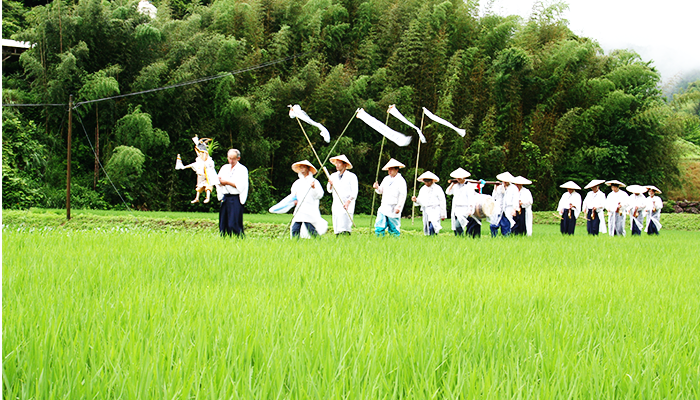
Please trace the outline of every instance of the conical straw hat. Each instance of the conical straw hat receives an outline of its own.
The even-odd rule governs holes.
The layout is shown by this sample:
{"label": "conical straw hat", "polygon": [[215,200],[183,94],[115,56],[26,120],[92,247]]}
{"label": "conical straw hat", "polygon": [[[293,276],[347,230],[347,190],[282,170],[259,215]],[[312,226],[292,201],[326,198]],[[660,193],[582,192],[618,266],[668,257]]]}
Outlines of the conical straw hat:
{"label": "conical straw hat", "polygon": [[463,178],[465,179],[471,176],[471,174],[467,171],[460,167],[460,168],[457,169],[450,174],[451,177],[456,179],[459,178]]}
{"label": "conical straw hat", "polygon": [[500,181],[505,182],[512,183],[512,181],[514,178],[514,177],[511,173],[506,171],[506,172],[500,174],[496,176],[496,179]]}
{"label": "conical straw hat", "polygon": [[353,167],[349,160],[348,159],[343,153],[342,155],[331,157],[330,160],[332,162],[336,160],[344,161],[343,162],[348,165],[347,166],[346,169],[352,169]]}
{"label": "conical straw hat", "polygon": [[562,188],[568,189],[579,190],[581,189],[575,182],[571,181],[567,181],[567,182],[559,186]]}
{"label": "conical straw hat", "polygon": [[424,183],[425,179],[433,180],[434,182],[438,182],[440,178],[433,173],[429,171],[426,171],[417,178],[418,181]]}
{"label": "conical straw hat", "polygon": [[293,171],[299,173],[300,171],[299,167],[302,165],[305,165],[309,167],[312,174],[316,174],[317,170],[308,160],[303,160],[292,164],[292,167]]}
{"label": "conical straw hat", "polygon": [[605,183],[605,180],[593,180],[583,188],[585,189],[589,189],[595,186],[598,186]]}
{"label": "conical straw hat", "polygon": [[403,168],[406,166],[393,158],[392,157],[382,169],[383,170],[389,170],[387,169],[394,167]]}

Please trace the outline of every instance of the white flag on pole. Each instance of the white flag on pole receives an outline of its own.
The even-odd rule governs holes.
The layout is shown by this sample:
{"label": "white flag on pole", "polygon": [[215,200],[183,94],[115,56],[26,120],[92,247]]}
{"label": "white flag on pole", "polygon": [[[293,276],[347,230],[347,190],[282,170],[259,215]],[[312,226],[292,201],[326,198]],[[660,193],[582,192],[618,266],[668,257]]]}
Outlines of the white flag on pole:
{"label": "white flag on pole", "polygon": [[411,143],[412,136],[406,136],[392,129],[363,110],[365,109],[359,109],[355,116],[363,121],[372,128],[393,142],[402,147],[404,147]]}
{"label": "white flag on pole", "polygon": [[330,143],[330,135],[327,129],[323,125],[312,120],[301,108],[297,103],[296,105],[290,106],[289,115],[291,119],[297,118],[311,125],[315,126],[320,129],[320,133],[326,143]]}
{"label": "white flag on pole", "polygon": [[467,134],[465,129],[461,129],[456,127],[449,122],[437,116],[432,113],[427,109],[423,107],[424,114],[432,120],[456,131],[459,135],[463,137]]}
{"label": "white flag on pole", "polygon": [[427,143],[427,141],[420,129],[406,119],[399,111],[396,107],[395,105],[390,105],[388,111],[389,113],[398,119],[414,129],[415,129],[419,136],[421,142],[423,143]]}

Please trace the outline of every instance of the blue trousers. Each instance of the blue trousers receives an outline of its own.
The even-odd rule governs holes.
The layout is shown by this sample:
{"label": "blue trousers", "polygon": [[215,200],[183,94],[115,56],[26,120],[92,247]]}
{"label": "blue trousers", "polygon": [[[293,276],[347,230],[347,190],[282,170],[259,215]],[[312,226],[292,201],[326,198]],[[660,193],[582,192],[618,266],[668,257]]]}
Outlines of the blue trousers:
{"label": "blue trousers", "polygon": [[591,209],[587,210],[587,230],[589,235],[598,235],[601,221],[596,211]]}
{"label": "blue trousers", "polygon": [[375,232],[377,236],[384,236],[386,231],[388,230],[389,234],[393,236],[400,236],[400,218],[390,218],[386,216],[379,211],[375,223]]}
{"label": "blue trousers", "polygon": [[[302,222],[295,222],[292,226],[291,231],[292,238],[293,237],[300,237],[300,232],[302,224]],[[314,237],[318,236],[318,234],[314,227],[311,223],[307,222],[303,222],[304,223],[310,236]]]}
{"label": "blue trousers", "polygon": [[576,219],[573,212],[574,211],[564,210],[561,221],[560,226],[560,230],[562,234],[574,235],[575,228],[576,224]]}
{"label": "blue trousers", "polygon": [[505,213],[501,213],[501,216],[500,221],[498,225],[490,225],[491,233],[493,237],[496,237],[498,232],[499,227],[500,227],[501,233],[503,236],[509,236],[511,232],[511,228],[509,220],[506,218]]}
{"label": "blue trousers", "polygon": [[239,195],[225,194],[221,202],[220,211],[220,219],[219,223],[220,233],[223,236],[228,236],[235,235],[240,236],[244,235],[243,222],[243,206],[240,202]]}

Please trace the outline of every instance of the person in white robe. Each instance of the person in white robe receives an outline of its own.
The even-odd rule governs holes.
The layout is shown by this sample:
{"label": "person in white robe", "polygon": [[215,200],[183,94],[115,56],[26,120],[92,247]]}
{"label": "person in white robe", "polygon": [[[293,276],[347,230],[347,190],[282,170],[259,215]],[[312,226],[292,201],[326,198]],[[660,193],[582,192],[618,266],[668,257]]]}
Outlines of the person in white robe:
{"label": "person in white robe", "polygon": [[462,168],[459,168],[450,174],[452,178],[445,194],[453,196],[451,211],[451,227],[454,232],[455,236],[462,236],[468,228],[469,218],[474,212],[474,205],[470,201],[470,192],[475,192],[467,186],[466,180],[471,174]]}
{"label": "person in white robe", "polygon": [[519,190],[513,185],[511,183],[514,176],[508,172],[505,172],[497,175],[497,179],[502,182],[503,189],[494,189],[495,194],[494,199],[497,196],[501,196],[500,190],[503,190],[500,207],[499,215],[491,219],[491,231],[493,236],[496,237],[499,227],[503,236],[509,236],[512,228],[515,224],[514,218],[519,207]]}
{"label": "person in white robe", "polygon": [[583,188],[586,189],[592,189],[587,194],[583,202],[582,209],[587,220],[587,231],[589,235],[605,234],[607,232],[604,213],[606,200],[605,192],[604,194],[598,187],[606,181],[602,180],[593,180]]}
{"label": "person in white robe", "polygon": [[532,236],[533,224],[533,217],[532,210],[533,198],[530,190],[523,186],[533,183],[531,181],[521,176],[517,176],[512,181],[513,184],[518,191],[518,206],[516,210],[514,218],[515,224],[512,230],[513,235],[523,235]]}
{"label": "person in white robe", "polygon": [[632,235],[640,235],[644,229],[644,217],[646,208],[647,200],[643,193],[647,191],[646,187],[644,187],[637,185],[631,185],[626,188],[628,192],[632,193],[628,199],[628,207],[627,211],[630,217],[630,229]]}
{"label": "person in white robe", "polygon": [[332,194],[333,198],[332,209],[332,220],[334,233],[337,235],[350,235],[352,230],[353,222],[351,218],[354,214],[354,210],[358,191],[358,180],[356,175],[348,170],[354,168],[345,155],[337,156],[329,158],[336,168],[336,172],[330,175],[330,179],[327,185],[327,191]]}
{"label": "person in white robe", "polygon": [[575,229],[576,221],[581,211],[582,200],[580,194],[575,190],[580,190],[580,188],[574,181],[569,181],[559,186],[568,190],[564,193],[559,201],[557,210],[561,217],[560,230],[562,234],[574,235]]}
{"label": "person in white robe", "polygon": [[661,210],[663,207],[663,203],[660,197],[655,194],[661,194],[660,190],[654,186],[647,186],[648,192],[646,211],[647,217],[645,231],[650,235],[658,235],[661,228],[660,218]]}
{"label": "person in white robe", "polygon": [[500,181],[495,183],[493,191],[491,195],[494,201],[494,208],[492,213],[489,219],[490,228],[492,236],[496,238],[498,231],[500,225],[500,221],[503,213],[502,207],[505,194],[505,189]]}
{"label": "person in white robe", "polygon": [[416,179],[424,184],[420,191],[418,196],[412,196],[412,200],[416,205],[420,206],[423,216],[423,231],[425,236],[437,235],[442,228],[441,223],[447,216],[445,194],[443,190],[437,183],[440,178],[428,170]]}
{"label": "person in white robe", "polygon": [[619,188],[627,186],[623,183],[616,180],[611,180],[604,183],[612,188],[611,194],[608,194],[606,201],[606,209],[608,212],[608,232],[610,236],[625,236],[626,234],[625,228],[626,216],[626,212],[628,205],[628,195]]}
{"label": "person in white robe", "polygon": [[292,170],[298,174],[298,180],[294,182],[291,188],[291,195],[296,197],[294,214],[290,231],[291,237],[309,238],[325,234],[329,224],[322,218],[319,207],[319,203],[324,193],[323,188],[318,180],[313,177],[317,170],[308,160],[303,160],[292,165]]}
{"label": "person in white robe", "polygon": [[225,236],[229,236],[233,235],[240,236],[244,235],[243,217],[244,205],[246,203],[249,187],[249,180],[247,168],[239,162],[240,158],[240,151],[237,149],[230,149],[227,153],[227,158],[229,162],[221,167],[218,176],[220,184],[217,188],[217,196],[221,202],[219,227],[221,235]]}
{"label": "person in white robe", "polygon": [[403,168],[406,166],[393,158],[392,157],[382,170],[388,171],[388,175],[383,179],[381,185],[377,182],[374,182],[373,187],[376,193],[382,196],[381,203],[377,213],[377,217],[375,221],[375,232],[377,236],[384,236],[387,230],[391,236],[400,236],[401,215],[407,196],[407,185],[405,180],[399,172],[399,168]]}

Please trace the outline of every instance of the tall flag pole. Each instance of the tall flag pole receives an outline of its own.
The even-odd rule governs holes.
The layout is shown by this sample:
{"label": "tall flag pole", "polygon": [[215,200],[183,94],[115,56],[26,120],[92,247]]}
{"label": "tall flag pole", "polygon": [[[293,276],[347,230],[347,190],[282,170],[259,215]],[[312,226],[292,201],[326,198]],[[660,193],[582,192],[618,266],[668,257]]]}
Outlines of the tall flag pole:
{"label": "tall flag pole", "polygon": [[[418,170],[418,166],[421,142],[426,142],[422,140],[419,140],[417,150],[416,163],[414,181],[413,195],[415,198],[416,192],[417,180]],[[412,203],[412,224],[414,224],[415,212],[415,203]],[[424,122],[425,112],[423,112],[421,119],[421,126],[420,131],[422,132],[424,126]],[[422,138],[420,139],[424,139],[424,137],[421,133]],[[425,110],[425,108],[422,109]]]}

